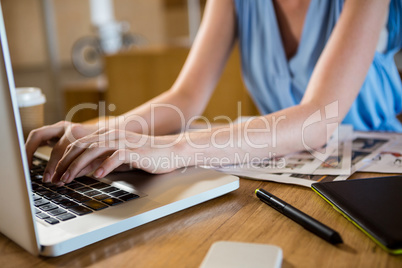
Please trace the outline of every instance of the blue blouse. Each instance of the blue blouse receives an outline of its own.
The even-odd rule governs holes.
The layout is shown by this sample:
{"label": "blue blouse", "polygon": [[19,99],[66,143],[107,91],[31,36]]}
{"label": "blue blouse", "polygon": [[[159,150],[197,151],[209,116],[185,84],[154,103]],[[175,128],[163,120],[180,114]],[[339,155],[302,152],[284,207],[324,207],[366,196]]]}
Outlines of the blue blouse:
{"label": "blue blouse", "polygon": [[[262,114],[266,114],[298,104],[302,98],[313,70],[340,15],[344,0],[311,0],[304,24],[301,38],[297,52],[290,60],[286,58],[272,0],[234,0],[236,9],[238,32],[244,81],[255,103]],[[356,130],[402,131],[402,125],[395,117],[402,111],[402,83],[393,58],[395,53],[402,48],[402,0],[392,0],[390,6],[388,20],[386,27],[388,34],[387,42],[383,51],[377,51],[366,78],[358,96],[344,119],[343,123],[352,124]]]}

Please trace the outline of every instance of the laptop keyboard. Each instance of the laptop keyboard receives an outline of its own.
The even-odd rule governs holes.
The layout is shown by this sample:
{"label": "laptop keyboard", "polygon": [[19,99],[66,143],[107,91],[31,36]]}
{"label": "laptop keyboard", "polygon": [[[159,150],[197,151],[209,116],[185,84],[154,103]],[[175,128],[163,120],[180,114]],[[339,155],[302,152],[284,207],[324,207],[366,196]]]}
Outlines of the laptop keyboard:
{"label": "laptop keyboard", "polygon": [[131,193],[112,185],[94,179],[89,177],[83,177],[77,178],[72,182],[61,187],[58,187],[50,183],[42,183],[42,176],[46,165],[46,161],[35,157],[33,163],[33,167],[31,171],[31,179],[36,218],[43,220],[48,223],[53,225],[85,215],[132,200],[139,198],[139,195]]}

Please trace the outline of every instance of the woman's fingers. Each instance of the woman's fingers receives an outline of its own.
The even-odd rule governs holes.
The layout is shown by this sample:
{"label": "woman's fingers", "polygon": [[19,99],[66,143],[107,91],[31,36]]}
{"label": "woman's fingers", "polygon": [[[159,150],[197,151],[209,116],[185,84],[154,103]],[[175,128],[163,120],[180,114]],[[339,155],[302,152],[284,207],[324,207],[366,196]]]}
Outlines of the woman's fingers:
{"label": "woman's fingers", "polygon": [[89,164],[89,165],[84,168],[78,173],[76,177],[81,177],[87,175],[91,173],[99,167],[104,160],[104,158],[102,157],[97,159],[96,159]]}
{"label": "woman's fingers", "polygon": [[[103,133],[107,130],[99,130],[90,135],[86,136],[71,143],[66,146],[61,156],[59,151],[55,152],[58,154],[51,157],[52,162],[49,161],[48,167],[50,166],[49,170],[54,172],[51,172],[51,183],[57,183],[60,181],[61,177],[66,171],[68,167],[72,164],[74,160],[80,156],[88,147],[94,146],[98,143],[100,139],[98,133]],[[54,167],[54,169],[50,170],[50,169]]]}
{"label": "woman's fingers", "polygon": [[59,139],[63,136],[66,126],[70,123],[62,121],[55,124],[48,126],[43,127],[32,131],[29,135],[26,142],[25,147],[29,165],[31,166],[33,155],[39,146],[46,145],[49,140]]}
{"label": "woman's fingers", "polygon": [[174,166],[170,159],[165,155],[152,153],[150,150],[146,155],[138,151],[131,149],[118,149],[112,154],[107,158],[104,161],[94,172],[93,175],[98,178],[101,178],[107,175],[113,171],[120,168],[125,170],[130,169],[140,169],[150,173],[158,174],[165,173],[172,171],[178,167]]}
{"label": "woman's fingers", "polygon": [[83,169],[89,166],[94,165],[94,161],[97,161],[98,158],[104,158],[113,153],[117,148],[108,146],[103,142],[101,143],[95,142],[90,144],[87,148],[83,148],[71,147],[72,149],[68,150],[60,161],[52,178],[52,182],[55,183],[61,182],[66,183],[70,183],[74,178],[79,176],[83,173]]}
{"label": "woman's fingers", "polygon": [[65,151],[66,146],[68,145],[68,141],[62,137],[59,141],[53,148],[48,162],[45,169],[43,176],[43,182],[49,183],[51,180],[53,174],[59,161],[62,157]]}
{"label": "woman's fingers", "polygon": [[[127,167],[142,168],[137,166],[129,157],[132,155],[132,151],[139,147],[139,143],[144,137],[140,135],[120,130],[113,130],[101,129],[93,133],[66,145],[64,150],[53,150],[51,159],[53,160],[48,167],[49,172],[53,171],[50,181],[55,184],[62,183],[70,183],[74,178],[85,175],[95,170],[94,176],[99,177],[103,177],[124,164],[124,170],[130,169]],[[65,144],[61,142],[67,139],[65,134],[58,144]],[[149,171],[152,172],[154,168],[151,166]],[[134,149],[127,149],[134,146]]]}
{"label": "woman's fingers", "polygon": [[118,149],[120,150],[117,150],[105,160],[103,162],[95,171],[93,175],[97,178],[102,178],[120,166],[124,164],[128,164],[129,160],[127,158],[129,154],[127,150],[123,149]]}

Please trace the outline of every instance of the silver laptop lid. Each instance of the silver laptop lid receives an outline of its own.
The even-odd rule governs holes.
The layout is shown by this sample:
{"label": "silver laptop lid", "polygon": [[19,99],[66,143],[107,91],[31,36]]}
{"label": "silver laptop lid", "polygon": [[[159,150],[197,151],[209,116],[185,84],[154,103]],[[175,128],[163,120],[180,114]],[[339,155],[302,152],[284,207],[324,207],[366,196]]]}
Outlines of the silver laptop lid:
{"label": "silver laptop lid", "polygon": [[4,234],[26,250],[35,255],[39,253],[39,244],[36,238],[35,222],[33,216],[33,209],[30,204],[30,186],[25,178],[29,178],[29,171],[25,151],[19,112],[15,94],[15,87],[10,57],[5,29],[2,9],[0,4],[0,91],[0,142],[1,146],[0,159],[0,213],[1,217],[0,224],[0,232]]}

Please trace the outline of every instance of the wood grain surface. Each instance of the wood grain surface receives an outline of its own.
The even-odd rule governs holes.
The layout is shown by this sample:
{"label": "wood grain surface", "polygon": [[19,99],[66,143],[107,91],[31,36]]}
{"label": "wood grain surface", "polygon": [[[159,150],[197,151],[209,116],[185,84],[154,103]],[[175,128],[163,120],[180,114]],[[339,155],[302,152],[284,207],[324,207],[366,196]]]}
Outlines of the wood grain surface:
{"label": "wood grain surface", "polygon": [[[236,241],[277,245],[282,248],[284,257],[282,267],[402,267],[402,256],[389,255],[311,190],[305,187],[244,179],[241,179],[239,189],[231,193],[128,231],[57,258],[36,257],[31,255],[0,233],[0,267],[161,267],[198,267],[212,244],[217,241]],[[307,231],[300,226],[258,200],[254,194],[255,188],[263,188],[338,231],[344,240],[344,244],[337,246],[332,245]],[[375,176],[379,174],[356,174],[352,177]]]}

